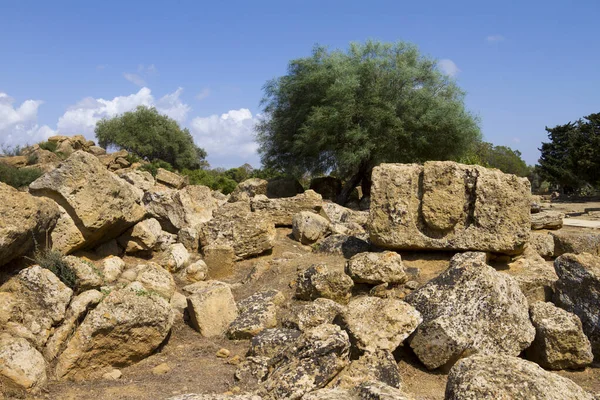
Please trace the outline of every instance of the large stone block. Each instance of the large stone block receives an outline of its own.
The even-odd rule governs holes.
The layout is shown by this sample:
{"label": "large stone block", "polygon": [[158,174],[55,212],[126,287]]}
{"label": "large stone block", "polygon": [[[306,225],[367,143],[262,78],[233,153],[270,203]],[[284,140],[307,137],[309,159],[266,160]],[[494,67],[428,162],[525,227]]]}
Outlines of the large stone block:
{"label": "large stone block", "polygon": [[529,239],[531,223],[530,206],[530,186],[527,179],[478,166],[472,166],[449,162],[436,161],[423,164],[383,164],[373,169],[369,228],[371,241],[380,247],[399,250],[420,249],[443,250],[472,250],[513,254],[521,252]]}

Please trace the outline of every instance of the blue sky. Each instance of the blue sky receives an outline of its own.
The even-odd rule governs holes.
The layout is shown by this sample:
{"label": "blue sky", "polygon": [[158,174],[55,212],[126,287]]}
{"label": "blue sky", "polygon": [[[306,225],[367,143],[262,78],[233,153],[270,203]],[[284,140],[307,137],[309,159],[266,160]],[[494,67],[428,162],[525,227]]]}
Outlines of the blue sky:
{"label": "blue sky", "polygon": [[288,60],[308,55],[315,43],[345,49],[350,41],[373,39],[387,41],[407,40],[418,45],[422,53],[441,60],[438,67],[452,75],[467,93],[466,106],[480,117],[485,140],[519,149],[531,165],[539,158],[538,146],[547,137],[543,127],[561,124],[600,110],[600,25],[596,22],[600,11],[599,1],[430,1],[426,2],[384,1],[239,1],[219,2],[189,1],[54,1],[0,0],[0,143],[33,143],[53,134],[84,134],[93,139],[93,127],[98,118],[124,112],[140,104],[154,105],[190,129],[198,145],[207,149],[212,166],[233,167],[247,162],[259,166],[252,128],[259,112],[262,87],[267,80],[285,73]]}

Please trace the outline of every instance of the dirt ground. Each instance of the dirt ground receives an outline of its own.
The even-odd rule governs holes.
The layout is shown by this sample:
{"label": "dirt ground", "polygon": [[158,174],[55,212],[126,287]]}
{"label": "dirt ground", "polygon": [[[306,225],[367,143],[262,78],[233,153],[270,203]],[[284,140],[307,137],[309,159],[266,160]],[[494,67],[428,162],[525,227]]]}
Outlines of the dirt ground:
{"label": "dirt ground", "polygon": [[[129,399],[164,399],[183,393],[222,393],[248,389],[239,385],[234,379],[235,366],[231,362],[233,356],[244,356],[249,347],[248,341],[231,341],[224,338],[206,339],[186,324],[182,314],[177,319],[171,335],[159,351],[137,364],[121,369],[122,377],[118,380],[95,379],[82,382],[50,382],[44,392],[30,398],[67,400],[102,399],[124,400]],[[293,283],[298,269],[322,262],[332,267],[342,269],[345,263],[344,257],[312,253],[311,248],[300,244],[290,238],[291,229],[278,229],[277,244],[271,255],[237,263],[235,273],[221,280],[233,283],[236,300],[240,300],[260,290],[273,288],[282,291],[289,301],[293,301]],[[400,348],[395,353],[403,381],[403,389],[417,400],[443,400],[447,376],[444,372],[426,370],[409,348]],[[436,276],[447,268],[451,253],[401,253],[409,273],[421,284]],[[558,374],[569,378],[588,390],[600,392],[600,365],[580,371],[563,371]],[[171,368],[166,374],[154,375],[151,369],[164,362]],[[222,348],[228,349],[231,353],[228,359],[218,358],[215,353]],[[260,277],[241,284],[254,269],[253,275]],[[287,312],[284,304],[280,312]],[[263,271],[261,275],[255,271]]]}

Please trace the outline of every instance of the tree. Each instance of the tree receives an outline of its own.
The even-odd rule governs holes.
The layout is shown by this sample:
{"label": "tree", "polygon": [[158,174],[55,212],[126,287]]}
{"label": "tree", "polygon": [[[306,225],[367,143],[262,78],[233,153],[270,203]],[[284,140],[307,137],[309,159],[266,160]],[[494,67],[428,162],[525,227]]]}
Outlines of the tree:
{"label": "tree", "polygon": [[559,186],[564,192],[569,193],[579,190],[586,186],[592,186],[597,188],[600,183],[600,112],[586,116],[582,119],[562,125],[558,125],[553,128],[546,128],[550,142],[542,143],[539,165],[540,175],[552,183]]}
{"label": "tree", "polygon": [[103,147],[113,146],[125,150],[149,161],[160,160],[167,162],[177,169],[194,169],[208,165],[205,160],[206,156],[205,150],[196,146],[190,133],[187,129],[181,129],[176,121],[165,115],[161,115],[156,109],[138,105],[137,110],[128,112],[110,119],[103,119],[97,123],[95,131],[99,144]]}
{"label": "tree", "polygon": [[521,177],[526,177],[530,175],[533,167],[529,167],[523,159],[520,151],[512,149],[506,146],[495,146],[491,143],[483,142],[476,144],[474,153],[468,155],[459,161],[468,164],[476,164],[491,168],[496,168],[506,173],[514,174]]}
{"label": "tree", "polygon": [[[257,126],[259,149],[263,165],[298,177],[305,173],[319,175],[334,170],[346,181],[338,202],[343,203],[357,184],[369,181],[372,168],[382,162],[422,162],[428,160],[457,160],[481,139],[477,118],[464,109],[464,94],[452,79],[439,71],[434,60],[420,55],[416,47],[406,43],[387,44],[371,41],[364,44],[352,43],[347,51],[329,51],[324,47],[316,46],[311,56],[294,60],[289,63],[287,75],[268,81],[264,87],[264,118]],[[367,194],[371,185],[363,185],[363,189]]]}

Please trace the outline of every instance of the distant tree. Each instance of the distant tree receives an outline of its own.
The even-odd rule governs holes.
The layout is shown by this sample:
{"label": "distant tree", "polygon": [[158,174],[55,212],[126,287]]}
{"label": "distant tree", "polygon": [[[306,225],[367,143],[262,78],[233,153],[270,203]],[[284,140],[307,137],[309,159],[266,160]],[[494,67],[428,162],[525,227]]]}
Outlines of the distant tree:
{"label": "distant tree", "polygon": [[506,173],[514,174],[521,177],[526,177],[531,174],[532,167],[529,167],[523,159],[520,151],[512,149],[506,146],[495,146],[491,143],[487,142],[481,142],[476,146],[473,154],[468,155],[465,159],[460,160],[467,164],[477,164],[491,168],[496,168]]}
{"label": "distant tree", "polygon": [[156,109],[138,105],[137,110],[128,112],[110,119],[103,119],[97,123],[95,131],[99,144],[103,147],[113,146],[125,150],[149,161],[160,160],[167,162],[177,169],[194,169],[208,165],[205,160],[206,156],[205,150],[195,145],[192,137],[187,129],[181,129],[176,121],[165,115],[161,115]]}
{"label": "distant tree", "polygon": [[597,188],[600,183],[600,113],[595,113],[573,122],[551,128],[546,127],[550,141],[542,144],[539,165],[540,174],[551,183],[558,186],[565,192],[570,193],[581,189],[587,186],[591,186]]}
{"label": "distant tree", "polygon": [[[289,63],[287,75],[268,81],[264,88],[264,120],[257,125],[259,149],[264,166],[299,177],[306,173],[318,175],[334,170],[346,181],[338,202],[344,203],[354,187],[361,182],[368,182],[373,167],[383,162],[422,162],[428,160],[457,160],[471,149],[472,145],[481,140],[477,119],[464,107],[464,93],[449,76],[442,74],[436,66],[436,61],[421,55],[415,46],[405,43],[387,44],[370,41],[364,44],[352,43],[347,51],[330,51],[320,46],[315,47],[311,56],[293,60]],[[363,184],[365,192],[371,187]]]}

